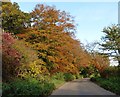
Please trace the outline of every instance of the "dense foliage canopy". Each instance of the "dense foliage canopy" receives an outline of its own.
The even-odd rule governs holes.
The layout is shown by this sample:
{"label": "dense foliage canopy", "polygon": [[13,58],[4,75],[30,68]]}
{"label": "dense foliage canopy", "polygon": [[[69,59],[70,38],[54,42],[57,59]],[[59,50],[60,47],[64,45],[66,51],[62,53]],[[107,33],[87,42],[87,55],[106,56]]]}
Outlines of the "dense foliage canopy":
{"label": "dense foliage canopy", "polygon": [[30,26],[30,15],[27,13],[21,11],[18,4],[17,3],[13,3],[13,4],[10,2],[2,2],[2,26],[5,31],[10,32],[16,34],[22,32],[22,30]]}
{"label": "dense foliage canopy", "polygon": [[[9,75],[9,73],[13,75],[12,71],[16,70],[17,71],[17,75],[15,76],[21,76],[23,77],[28,76],[32,76],[38,78],[39,74],[46,75],[51,75],[57,72],[69,73],[74,74],[80,74],[80,73],[83,69],[84,68],[96,68],[99,72],[103,70],[108,66],[109,62],[108,57],[103,57],[105,56],[98,54],[100,53],[94,54],[94,58],[91,53],[87,52],[84,47],[81,46],[81,42],[73,37],[75,34],[76,30],[76,25],[72,16],[64,11],[57,10],[54,6],[50,6],[41,4],[36,5],[34,10],[32,12],[28,13],[22,12],[19,8],[18,4],[16,3],[3,3],[2,7],[3,9],[2,15],[3,19],[3,30],[10,32],[7,34],[7,33],[3,33],[3,48],[5,48],[3,51],[3,56],[5,57],[3,60],[4,64],[3,65],[3,69],[6,73],[5,76]],[[15,41],[13,43],[11,42],[12,45],[6,45],[10,43],[9,39],[9,38]],[[14,65],[12,66],[17,68],[11,68],[10,65]],[[6,40],[6,34],[8,38],[7,42]],[[15,35],[8,34],[10,33],[14,33]],[[7,52],[10,50],[9,54]],[[8,72],[5,71],[8,70]],[[10,57],[12,58],[7,58]],[[7,78],[6,76],[5,79]]]}

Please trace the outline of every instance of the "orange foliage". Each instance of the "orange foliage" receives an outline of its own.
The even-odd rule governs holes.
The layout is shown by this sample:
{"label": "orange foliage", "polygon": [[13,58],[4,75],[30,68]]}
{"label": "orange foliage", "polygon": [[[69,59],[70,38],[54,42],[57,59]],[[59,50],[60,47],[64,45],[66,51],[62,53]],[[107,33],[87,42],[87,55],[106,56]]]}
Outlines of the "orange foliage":
{"label": "orange foliage", "polygon": [[92,59],[92,64],[94,64],[97,69],[101,72],[105,70],[109,65],[109,58],[106,56],[98,54],[95,54],[93,60]]}
{"label": "orange foliage", "polygon": [[18,34],[18,37],[25,39],[25,41],[30,43],[30,44],[34,49],[38,51],[38,55],[39,59],[42,59],[46,64],[46,68],[50,71],[48,72],[54,73],[59,71],[64,72],[78,73],[79,72],[79,68],[82,66],[86,67],[90,65],[90,64],[94,64],[98,69],[101,69],[105,67],[101,65],[105,65],[107,64],[102,61],[103,60],[101,56],[96,56],[93,61],[92,58],[92,56],[80,45],[80,41],[77,40],[73,38],[73,34],[74,34],[76,29],[75,26],[74,22],[73,17],[64,11],[57,10],[55,7],[47,6],[46,6],[42,4],[38,4],[32,12],[31,11],[33,26],[27,31],[26,29],[25,33],[21,34]]}
{"label": "orange foliage", "polygon": [[37,4],[39,5],[36,5],[35,9],[31,12],[31,14],[33,18],[32,17],[33,23],[33,27],[43,30],[45,30],[51,32],[59,32],[59,33],[63,32],[68,33],[72,35],[75,31],[75,26],[74,22],[73,17],[64,11],[57,10],[54,6],[49,6],[41,4]]}

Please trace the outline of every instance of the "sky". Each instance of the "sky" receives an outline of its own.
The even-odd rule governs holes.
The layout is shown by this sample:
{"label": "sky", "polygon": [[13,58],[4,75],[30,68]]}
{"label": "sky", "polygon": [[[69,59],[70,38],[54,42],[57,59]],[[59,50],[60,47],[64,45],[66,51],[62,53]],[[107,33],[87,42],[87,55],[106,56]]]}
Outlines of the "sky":
{"label": "sky", "polygon": [[77,25],[78,23],[77,29],[76,38],[80,40],[84,44],[88,42],[88,43],[91,42],[100,41],[101,37],[105,35],[103,33],[102,31],[104,27],[111,26],[113,24],[118,24],[118,3],[116,2],[18,2],[19,5],[21,10],[26,12],[30,12],[34,9],[35,5],[40,3],[50,5],[55,5],[58,10],[59,8],[62,12],[63,10],[70,13],[70,15],[74,16],[74,18]]}

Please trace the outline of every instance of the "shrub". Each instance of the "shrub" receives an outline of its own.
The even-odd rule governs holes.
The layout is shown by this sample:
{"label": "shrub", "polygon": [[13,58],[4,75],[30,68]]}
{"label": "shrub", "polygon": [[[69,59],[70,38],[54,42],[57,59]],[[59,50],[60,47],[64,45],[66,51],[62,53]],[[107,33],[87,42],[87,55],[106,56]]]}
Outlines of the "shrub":
{"label": "shrub", "polygon": [[108,77],[110,74],[110,70],[109,69],[105,69],[105,70],[101,72],[101,76],[104,78],[108,78]]}
{"label": "shrub", "polygon": [[74,76],[70,73],[64,73],[64,77],[65,81],[70,81],[74,80]]}
{"label": "shrub", "polygon": [[16,40],[14,44],[11,46],[18,51],[21,55],[22,57],[20,63],[23,64],[29,64],[34,61],[38,59],[37,51],[33,50],[31,46],[30,47],[29,43],[24,42],[26,41],[20,40]]}
{"label": "shrub", "polygon": [[15,96],[13,97],[24,96],[22,95],[26,96],[24,95],[28,96],[32,96],[39,97],[42,95],[43,96],[45,95],[46,96],[50,94],[53,90],[55,87],[53,83],[46,82],[42,83],[41,82],[37,80],[32,78],[33,79],[29,79],[23,80],[18,79],[13,82],[12,82],[9,84],[8,85],[4,84],[3,87],[3,97],[10,97],[11,95],[11,97]]}
{"label": "shrub", "polygon": [[55,89],[55,85],[53,83],[45,82],[43,85],[42,95],[46,96],[51,94],[54,89]]}
{"label": "shrub", "polygon": [[106,78],[92,78],[93,81],[97,81],[95,82],[97,83],[102,87],[117,94],[120,95],[120,86],[119,88],[120,84],[120,77],[119,76],[115,77],[117,76],[113,77],[111,77],[104,79]]}
{"label": "shrub", "polygon": [[60,72],[58,72],[53,75],[52,76],[53,79],[62,80],[64,80],[64,73]]}
{"label": "shrub", "polygon": [[79,74],[83,75],[84,78],[89,76],[89,67],[81,67],[80,69],[81,73]]}
{"label": "shrub", "polygon": [[9,33],[3,33],[2,36],[3,37],[2,40],[3,44],[2,45],[2,64],[3,62],[2,69],[3,67],[2,71],[3,69],[2,75],[3,73],[3,81],[7,81],[12,78],[17,77],[19,68],[23,66],[24,65],[29,66],[29,64],[38,59],[37,54],[37,52],[30,47],[26,42],[19,40],[15,39],[14,36]]}
{"label": "shrub", "polygon": [[22,78],[27,78],[31,77],[36,79],[39,80],[44,81],[48,79],[49,78],[45,77],[50,75],[46,67],[43,65],[45,63],[43,61],[39,59],[40,60],[37,60],[28,65],[24,64],[26,65],[22,65],[19,69],[19,73],[18,76]]}
{"label": "shrub", "polygon": [[2,74],[3,80],[8,80],[8,79],[17,75],[17,70],[16,70],[18,66],[19,68],[20,64],[21,55],[17,50],[12,47],[13,44],[15,43],[16,39],[14,39],[12,35],[8,33],[3,33],[2,36],[2,44],[3,42],[2,47],[2,65],[3,63],[2,68],[2,72],[3,76]]}
{"label": "shrub", "polygon": [[83,78],[83,76],[77,73],[76,75],[75,73],[75,77],[76,79]]}
{"label": "shrub", "polygon": [[81,67],[80,69],[81,73],[79,74],[83,75],[84,79],[86,77],[91,77],[89,78],[94,77],[100,76],[98,69],[93,65],[90,65],[86,67]]}
{"label": "shrub", "polygon": [[100,73],[103,78],[108,78],[112,76],[119,76],[119,68],[116,66],[109,66],[109,67],[105,69],[105,70]]}
{"label": "shrub", "polygon": [[64,73],[62,72],[58,72],[54,74],[50,77],[50,82],[54,83],[56,88],[60,87],[65,81],[64,78]]}
{"label": "shrub", "polygon": [[96,82],[99,78],[100,77],[96,77],[94,76],[90,78],[91,81]]}
{"label": "shrub", "polygon": [[[12,95],[9,94],[11,93],[11,88],[9,84],[6,84],[6,83],[2,83],[2,96],[5,97],[5,95],[6,95],[6,97],[12,97]],[[8,95],[5,94],[8,94]],[[8,95],[9,95],[9,96]]]}

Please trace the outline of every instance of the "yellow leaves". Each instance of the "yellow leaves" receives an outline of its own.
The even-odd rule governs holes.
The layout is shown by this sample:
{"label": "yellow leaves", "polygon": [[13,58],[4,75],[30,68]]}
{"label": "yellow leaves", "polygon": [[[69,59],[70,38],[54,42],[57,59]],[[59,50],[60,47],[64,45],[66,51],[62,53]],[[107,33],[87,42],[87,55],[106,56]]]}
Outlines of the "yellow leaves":
{"label": "yellow leaves", "polygon": [[46,65],[46,63],[41,59],[37,59],[39,60],[35,61],[37,65]]}
{"label": "yellow leaves", "polygon": [[55,58],[52,56],[47,56],[48,60],[53,61],[51,62],[55,62]]}
{"label": "yellow leaves", "polygon": [[78,71],[77,66],[76,68],[74,64],[69,63],[65,68],[65,72],[66,71],[73,73],[77,73]]}
{"label": "yellow leaves", "polygon": [[19,74],[17,75],[21,77],[25,77],[25,78],[30,76],[35,78],[39,77],[40,73],[42,75],[46,74],[50,74],[49,73],[46,67],[42,65],[45,64],[42,60],[37,60],[33,62],[28,65],[24,64],[26,65],[22,65],[19,69]]}

